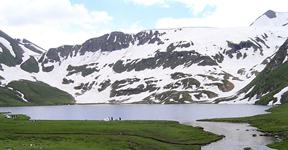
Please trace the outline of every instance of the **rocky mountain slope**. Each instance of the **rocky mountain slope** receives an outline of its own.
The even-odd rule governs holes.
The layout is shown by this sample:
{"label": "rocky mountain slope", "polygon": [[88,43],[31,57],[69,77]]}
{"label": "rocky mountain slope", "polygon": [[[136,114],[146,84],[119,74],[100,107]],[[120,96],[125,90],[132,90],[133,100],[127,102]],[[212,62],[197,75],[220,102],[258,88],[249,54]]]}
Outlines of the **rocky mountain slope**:
{"label": "rocky mountain slope", "polygon": [[[90,39],[80,45],[66,45],[46,51],[27,40],[14,40],[1,31],[0,46],[0,70],[1,84],[3,88],[9,88],[9,82],[23,79],[35,82],[39,81],[67,92],[75,98],[77,103],[192,103],[196,102],[215,103],[262,103],[261,96],[270,90],[259,91],[256,87],[261,81],[256,82],[263,75],[262,70],[266,71],[277,59],[278,54],[284,49],[288,33],[286,22],[288,18],[288,13],[277,13],[273,11],[267,11],[254,22],[250,27],[236,28],[184,28],[160,30],[150,30],[142,31],[136,34],[128,34],[120,32],[114,32],[95,38]],[[265,104],[280,103],[273,99],[265,100]],[[29,97],[24,94],[24,98]]]}
{"label": "rocky mountain slope", "polygon": [[[288,44],[288,40],[285,41],[285,42],[273,56],[273,57],[270,62],[266,65],[265,69],[258,75],[256,77],[253,81],[249,83],[246,87],[239,91],[236,95],[237,99],[241,101],[244,100],[250,100],[255,101],[256,104],[261,104],[265,105],[270,104],[268,105],[286,103],[288,100],[288,61],[287,54]],[[234,101],[238,101],[235,98]]]}
{"label": "rocky mountain slope", "polygon": [[[14,39],[5,33],[0,30],[0,106],[8,106],[31,105],[42,105],[71,104],[75,102],[73,97],[69,94],[65,92],[54,87],[48,85],[43,82],[37,80],[34,75],[40,72],[40,68],[38,64],[38,60],[46,51],[42,48],[31,42],[25,39]],[[34,79],[31,81],[25,80],[21,80],[25,73],[28,73]]]}

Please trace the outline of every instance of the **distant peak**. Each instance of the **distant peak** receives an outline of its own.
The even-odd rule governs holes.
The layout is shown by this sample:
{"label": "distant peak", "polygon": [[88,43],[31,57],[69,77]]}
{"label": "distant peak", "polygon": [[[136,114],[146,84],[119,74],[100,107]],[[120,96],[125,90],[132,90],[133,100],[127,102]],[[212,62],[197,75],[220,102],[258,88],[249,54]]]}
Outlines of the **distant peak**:
{"label": "distant peak", "polygon": [[279,12],[271,10],[268,10],[254,21],[250,26],[262,26],[262,27],[264,26],[269,27],[267,26],[274,27],[283,27],[288,25],[288,12]]}
{"label": "distant peak", "polygon": [[277,16],[276,17],[276,12],[272,10],[269,10],[263,14],[265,15],[269,18],[276,18]]}

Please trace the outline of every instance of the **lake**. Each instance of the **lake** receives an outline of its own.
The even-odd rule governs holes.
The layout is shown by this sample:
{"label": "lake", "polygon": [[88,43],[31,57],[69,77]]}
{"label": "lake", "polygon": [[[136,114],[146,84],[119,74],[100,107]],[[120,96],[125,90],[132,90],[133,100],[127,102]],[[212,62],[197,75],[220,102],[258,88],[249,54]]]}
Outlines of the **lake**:
{"label": "lake", "polygon": [[223,123],[199,122],[195,120],[213,118],[238,117],[249,116],[266,113],[265,111],[269,108],[268,106],[246,105],[213,104],[180,104],[158,105],[132,104],[115,105],[103,104],[97,105],[77,105],[55,106],[38,106],[16,107],[0,107],[0,112],[11,112],[15,114],[25,114],[36,120],[102,120],[108,117],[112,117],[118,119],[120,116],[122,120],[171,120],[178,121],[184,124],[203,127],[206,130],[218,134],[225,135],[224,139],[214,143],[202,147],[202,149],[207,150],[227,149],[227,148],[235,150],[243,150],[244,147],[251,147],[255,150],[268,150],[269,148],[265,146],[273,141],[272,137],[259,136],[263,134],[247,124]]}
{"label": "lake", "polygon": [[264,113],[269,107],[265,106],[249,105],[208,104],[178,104],[160,105],[130,104],[116,105],[100,104],[98,105],[76,105],[54,106],[40,106],[18,107],[0,107],[0,112],[10,112],[18,114],[25,114],[31,117],[31,119],[42,120],[102,120],[107,117],[112,117],[116,118],[120,117],[125,120],[173,120],[181,122],[188,122],[195,121],[199,119],[216,118],[249,116]]}

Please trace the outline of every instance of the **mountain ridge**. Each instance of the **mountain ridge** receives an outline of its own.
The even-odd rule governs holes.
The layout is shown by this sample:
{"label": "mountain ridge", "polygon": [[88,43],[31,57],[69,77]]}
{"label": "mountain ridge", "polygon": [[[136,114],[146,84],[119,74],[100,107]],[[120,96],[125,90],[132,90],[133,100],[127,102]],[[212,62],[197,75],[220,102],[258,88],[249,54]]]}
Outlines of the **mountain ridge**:
{"label": "mountain ridge", "polygon": [[278,12],[271,10],[266,11],[263,15],[262,15],[257,18],[252,24],[249,25],[252,26],[281,26],[285,27],[286,26],[287,28],[288,22],[288,13],[286,12]]}
{"label": "mountain ridge", "polygon": [[[13,41],[24,51],[20,61],[13,66],[7,65],[7,62],[0,62],[0,74],[2,78],[1,83],[2,87],[6,87],[10,82],[20,80],[40,81],[69,93],[75,98],[77,103],[159,103],[163,104],[172,103],[248,103],[253,104],[259,100],[259,98],[251,98],[244,100],[235,95],[256,78],[271,62],[287,38],[288,32],[285,26],[274,26],[270,28],[255,25],[241,28],[180,28],[163,30],[147,30],[134,34],[130,34],[119,32],[113,32],[94,38],[89,39],[82,44],[78,45],[64,45],[56,48],[52,48],[47,51],[29,41],[30,46],[25,47],[25,42],[18,40]],[[267,11],[265,14],[271,17],[272,11]],[[273,98],[268,103],[273,105]],[[229,97],[233,98],[228,100],[224,97]],[[0,52],[0,56],[5,54]],[[10,50],[14,51],[13,46]],[[31,51],[35,53],[26,53]],[[4,55],[12,55],[8,53]]]}

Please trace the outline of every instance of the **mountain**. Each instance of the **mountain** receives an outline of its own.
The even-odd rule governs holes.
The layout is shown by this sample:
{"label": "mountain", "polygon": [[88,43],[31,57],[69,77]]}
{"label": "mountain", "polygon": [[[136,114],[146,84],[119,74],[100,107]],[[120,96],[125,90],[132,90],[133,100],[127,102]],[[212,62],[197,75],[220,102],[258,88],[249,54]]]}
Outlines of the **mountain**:
{"label": "mountain", "polygon": [[[262,77],[270,74],[269,68],[277,61],[277,57],[285,47],[288,31],[283,18],[288,17],[288,13],[277,13],[273,11],[268,11],[260,17],[250,26],[241,28],[183,28],[160,30],[147,30],[134,34],[130,34],[119,32],[114,32],[90,39],[80,45],[64,45],[56,48],[52,48],[47,51],[27,40],[15,40],[3,33],[1,44],[0,59],[1,70],[0,74],[2,87],[15,89],[23,94],[22,96],[29,101],[35,101],[26,94],[30,93],[17,87],[24,83],[20,81],[42,83],[52,88],[56,88],[60,95],[66,95],[64,104],[73,102],[69,94],[73,96],[77,103],[191,103],[199,102],[204,103],[248,103],[271,104],[276,103],[273,93],[268,99],[263,100],[264,92],[270,92],[274,89],[262,90],[253,87],[262,87]],[[15,82],[20,82],[17,86],[11,87]],[[264,20],[272,23],[261,24]],[[274,93],[280,92],[278,88]],[[56,104],[62,104],[58,100]],[[37,92],[38,94],[46,90]],[[55,99],[55,97],[47,100]]]}
{"label": "mountain", "polygon": [[276,104],[282,104],[288,102],[288,75],[287,77],[288,71],[288,56],[287,52],[288,48],[288,40],[285,41],[285,42],[273,56],[271,60],[266,66],[264,70],[256,76],[256,78],[234,96],[234,101],[238,101],[236,99],[239,101],[248,101],[252,100],[253,101],[257,104],[267,105],[268,103],[269,105]]}
{"label": "mountain", "polygon": [[288,13],[286,12],[276,12],[272,10],[269,10],[266,12],[257,19],[255,19],[257,20],[250,25],[251,26],[259,26],[257,27],[261,26],[268,27],[266,26],[270,27],[272,26],[277,27],[281,26],[286,27],[284,26],[288,27]]}
{"label": "mountain", "polygon": [[56,88],[46,84],[43,82],[35,80],[33,81],[24,80],[20,80],[24,73],[29,73],[30,76],[34,78],[34,73],[39,73],[40,69],[39,65],[38,60],[45,51],[44,49],[40,47],[26,39],[14,39],[2,31],[0,31],[0,106],[6,106],[31,105],[68,104],[74,103],[74,98],[69,94]]}

